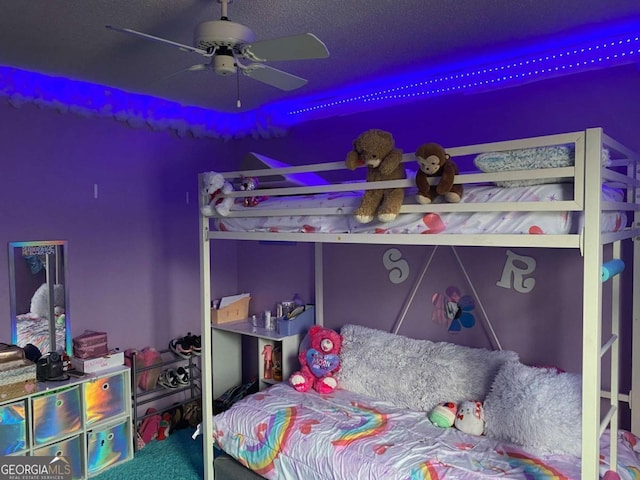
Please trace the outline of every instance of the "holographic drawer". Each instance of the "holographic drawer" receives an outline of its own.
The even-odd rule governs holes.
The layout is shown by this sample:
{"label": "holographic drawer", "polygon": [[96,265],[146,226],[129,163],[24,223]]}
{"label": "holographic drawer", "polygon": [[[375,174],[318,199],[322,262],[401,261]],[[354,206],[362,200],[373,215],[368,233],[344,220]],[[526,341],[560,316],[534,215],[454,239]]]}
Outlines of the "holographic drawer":
{"label": "holographic drawer", "polygon": [[128,420],[110,427],[103,427],[87,432],[87,459],[88,474],[93,475],[132,457],[132,435]]}
{"label": "holographic drawer", "polygon": [[126,412],[126,401],[127,387],[124,373],[119,374],[100,378],[85,382],[84,387],[84,402],[86,414],[86,424],[89,426],[101,421],[111,419]]}
{"label": "holographic drawer", "polygon": [[0,409],[0,455],[7,455],[20,452],[26,449],[27,445],[27,438],[25,400],[3,405]]}
{"label": "holographic drawer", "polygon": [[83,437],[80,435],[70,439],[48,446],[40,448],[34,451],[34,456],[65,456],[71,471],[73,479],[82,479],[84,474],[83,463],[83,456],[82,452],[83,444]]}
{"label": "holographic drawer", "polygon": [[33,438],[35,446],[50,443],[56,439],[69,436],[82,430],[82,415],[80,386],[76,386],[64,388],[32,397],[33,421]]}

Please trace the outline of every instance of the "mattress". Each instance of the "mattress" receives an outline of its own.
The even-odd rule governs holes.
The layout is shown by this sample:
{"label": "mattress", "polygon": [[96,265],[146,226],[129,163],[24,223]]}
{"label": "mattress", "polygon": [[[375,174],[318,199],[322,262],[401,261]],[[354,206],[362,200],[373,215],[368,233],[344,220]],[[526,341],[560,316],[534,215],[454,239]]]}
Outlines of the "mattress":
{"label": "mattress", "polygon": [[[352,215],[288,215],[273,217],[219,217],[215,219],[215,228],[220,231],[241,232],[245,231],[291,233],[360,233],[479,234],[499,233],[504,234],[562,234],[579,233],[581,226],[581,214],[577,212],[555,211],[533,212],[511,211],[507,212],[441,212],[400,214],[393,222],[381,223],[376,221],[365,225],[357,223]],[[573,199],[573,183],[559,183],[507,188],[492,186],[471,185],[467,186],[461,203],[521,202],[560,201]],[[304,195],[289,197],[269,197],[252,207],[244,207],[241,201],[234,204],[230,212],[247,211],[251,209],[257,213],[261,210],[272,209],[297,209],[328,208],[337,210],[357,207],[361,199],[361,192],[345,192],[330,194]],[[626,226],[626,215],[622,212],[603,212],[602,231],[613,232]],[[622,201],[622,193],[606,187],[603,191],[603,200]],[[412,196],[406,195],[405,204],[412,200]]]}
{"label": "mattress", "polygon": [[[580,459],[574,456],[553,454],[546,455],[536,454],[523,448],[483,436],[471,436],[453,428],[439,428],[430,423],[425,413],[399,408],[388,402],[340,389],[324,396],[314,392],[299,393],[286,384],[277,384],[264,391],[249,396],[237,403],[230,409],[214,417],[213,437],[218,446],[241,463],[268,479],[299,478],[307,480],[336,479],[372,479],[399,480],[449,478],[466,479],[494,478],[525,479],[580,479]],[[622,480],[635,479],[640,471],[640,443],[638,438],[626,431],[619,431],[617,440],[619,473]],[[607,430],[601,438],[603,456],[600,462],[601,475],[607,471],[610,438]]]}

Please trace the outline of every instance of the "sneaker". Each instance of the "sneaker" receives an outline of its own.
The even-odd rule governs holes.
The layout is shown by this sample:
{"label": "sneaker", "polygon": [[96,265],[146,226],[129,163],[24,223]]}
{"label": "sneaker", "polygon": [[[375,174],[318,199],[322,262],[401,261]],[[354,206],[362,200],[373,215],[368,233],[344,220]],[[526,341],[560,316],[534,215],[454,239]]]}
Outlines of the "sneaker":
{"label": "sneaker", "polygon": [[165,388],[172,389],[176,389],[180,386],[176,372],[172,369],[168,369],[163,372],[158,379],[158,383]]}
{"label": "sneaker", "polygon": [[179,384],[184,386],[189,385],[190,381],[189,371],[182,366],[179,366],[175,371],[177,381]]}
{"label": "sneaker", "polygon": [[176,338],[170,341],[169,345],[169,349],[175,354],[185,359],[189,359],[192,354],[192,350],[190,344],[185,337],[179,337],[181,338]]}
{"label": "sneaker", "polygon": [[192,354],[199,356],[201,355],[201,336],[199,335],[193,335],[189,332],[187,336],[185,338],[191,348]]}

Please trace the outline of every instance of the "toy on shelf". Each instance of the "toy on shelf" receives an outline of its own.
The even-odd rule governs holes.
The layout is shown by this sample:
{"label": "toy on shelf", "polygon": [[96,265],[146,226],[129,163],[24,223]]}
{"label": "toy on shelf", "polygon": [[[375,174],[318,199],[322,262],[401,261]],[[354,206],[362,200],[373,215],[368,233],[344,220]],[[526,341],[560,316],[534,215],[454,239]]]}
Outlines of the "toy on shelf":
{"label": "toy on shelf", "polygon": [[263,357],[264,361],[264,368],[263,366],[264,371],[263,375],[264,379],[273,379],[273,345],[265,345],[262,352]]}
{"label": "toy on shelf", "polygon": [[[391,133],[377,129],[371,129],[360,134],[353,142],[353,148],[347,155],[345,162],[349,169],[354,170],[364,164],[367,168],[366,182],[370,182],[406,179],[406,173],[402,162],[402,151],[396,148],[394,139]],[[366,190],[359,206],[354,213],[356,220],[360,223],[369,223],[377,216],[378,221],[387,222],[394,220],[397,216],[404,200],[404,188],[386,188],[380,189]]]}

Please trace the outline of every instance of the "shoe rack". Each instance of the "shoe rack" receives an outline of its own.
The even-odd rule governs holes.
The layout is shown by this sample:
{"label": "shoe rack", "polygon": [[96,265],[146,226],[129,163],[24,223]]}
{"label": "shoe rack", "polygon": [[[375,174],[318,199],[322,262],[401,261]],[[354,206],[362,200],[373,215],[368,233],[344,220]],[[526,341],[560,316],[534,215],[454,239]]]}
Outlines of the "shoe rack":
{"label": "shoe rack", "polygon": [[[131,383],[132,401],[133,405],[132,412],[132,420],[135,430],[140,421],[153,414],[161,413],[163,410],[183,405],[199,398],[201,394],[201,390],[199,382],[200,376],[200,367],[197,360],[199,357],[194,355],[184,358],[178,356],[170,350],[158,350],[162,358],[162,362],[152,366],[145,367],[136,365],[136,354],[132,354],[131,369],[132,367]],[[169,368],[176,369],[181,366],[186,369],[189,375],[189,383],[172,389],[164,387],[158,384],[151,390],[142,390],[137,384],[140,373],[157,368],[163,371]],[[183,394],[180,399],[161,407],[155,407],[158,411],[150,414],[138,415],[138,409],[144,405],[158,401],[167,397],[172,397],[179,394]],[[134,449],[137,449],[137,442],[134,442]]]}

